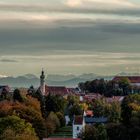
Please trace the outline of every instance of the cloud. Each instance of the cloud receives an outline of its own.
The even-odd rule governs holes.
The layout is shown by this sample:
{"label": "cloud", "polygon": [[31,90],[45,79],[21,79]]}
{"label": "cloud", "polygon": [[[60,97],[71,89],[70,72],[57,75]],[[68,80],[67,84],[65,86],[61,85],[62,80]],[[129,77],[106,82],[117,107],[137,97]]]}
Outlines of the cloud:
{"label": "cloud", "polygon": [[84,52],[84,51],[109,52],[140,52],[139,42],[140,38],[140,23],[127,23],[127,21],[121,21],[117,23],[111,20],[105,21],[107,22],[100,20],[95,22],[91,20],[85,22],[84,20],[76,20],[78,21],[66,20],[65,21],[61,20],[63,21],[58,21],[56,22],[57,26],[50,28],[43,26],[40,27],[42,28],[28,28],[29,24],[25,25],[21,28],[17,27],[13,28],[6,28],[0,29],[0,54],[2,55],[3,53],[8,54],[37,54],[39,53],[44,54],[56,51],[75,51],[75,52],[80,50]]}
{"label": "cloud", "polygon": [[[73,7],[87,7],[85,6],[90,7],[98,7],[98,8],[102,7],[111,8],[115,7],[119,8],[126,7],[135,7],[137,6],[133,3],[126,0],[104,0],[106,1],[100,0],[67,0],[66,3],[68,6]],[[112,6],[114,7],[111,7]]]}
{"label": "cloud", "polygon": [[1,59],[0,62],[11,63],[17,63],[18,61],[17,60],[9,59]]}
{"label": "cloud", "polygon": [[81,5],[82,3],[82,1],[80,0],[68,0],[66,3],[67,5],[71,7],[75,7]]}

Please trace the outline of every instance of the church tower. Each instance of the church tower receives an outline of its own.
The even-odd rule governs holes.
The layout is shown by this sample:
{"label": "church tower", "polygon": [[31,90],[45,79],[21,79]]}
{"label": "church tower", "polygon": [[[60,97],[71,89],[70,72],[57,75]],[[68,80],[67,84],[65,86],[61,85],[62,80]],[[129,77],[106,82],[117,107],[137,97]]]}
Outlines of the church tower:
{"label": "church tower", "polygon": [[43,69],[40,76],[40,86],[41,92],[44,97],[45,94],[45,75]]}

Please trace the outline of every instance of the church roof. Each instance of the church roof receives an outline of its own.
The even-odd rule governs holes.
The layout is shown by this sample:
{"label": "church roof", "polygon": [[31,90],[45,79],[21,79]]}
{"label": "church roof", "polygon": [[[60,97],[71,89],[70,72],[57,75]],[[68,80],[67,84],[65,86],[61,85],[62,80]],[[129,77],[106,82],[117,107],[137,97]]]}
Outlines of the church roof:
{"label": "church roof", "polygon": [[45,86],[46,92],[48,95],[49,93],[52,94],[57,94],[64,95],[69,93],[66,87],[62,86],[46,86],[48,85]]}

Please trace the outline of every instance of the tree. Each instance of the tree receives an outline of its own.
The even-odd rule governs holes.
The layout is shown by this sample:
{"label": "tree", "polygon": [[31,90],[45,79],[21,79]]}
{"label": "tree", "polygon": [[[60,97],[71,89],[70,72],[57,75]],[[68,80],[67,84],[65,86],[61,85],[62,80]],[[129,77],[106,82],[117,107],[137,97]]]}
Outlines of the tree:
{"label": "tree", "polygon": [[23,99],[20,93],[20,90],[19,89],[15,89],[13,95],[13,100],[16,101],[23,102]]}
{"label": "tree", "polygon": [[102,123],[101,125],[97,125],[98,133],[98,140],[107,140],[108,139],[107,136],[107,132],[105,127]]}
{"label": "tree", "polygon": [[36,93],[35,92],[34,86],[30,86],[30,87],[27,92],[27,96],[30,95],[28,96],[32,96]]}
{"label": "tree", "polygon": [[123,122],[125,125],[129,125],[130,124],[130,120],[132,116],[132,110],[130,106],[129,105],[132,101],[132,100],[131,96],[126,96],[123,101],[121,105],[121,111],[122,109],[121,114]]}
{"label": "tree", "polygon": [[39,112],[33,108],[31,106],[30,108],[27,106],[25,106],[21,104],[17,105],[19,106],[14,106],[14,113],[20,117],[20,118],[25,119],[27,122],[31,123],[34,128],[36,133],[39,138],[42,138],[46,136],[46,130],[45,121],[42,116],[41,112]]}
{"label": "tree", "polygon": [[16,133],[13,129],[9,128],[7,128],[0,137],[0,139],[5,140],[39,140],[37,136],[32,134],[32,133],[27,131],[23,131],[20,133]]}
{"label": "tree", "polygon": [[85,130],[84,130],[80,133],[78,137],[81,138],[83,139],[81,140],[107,140],[108,139],[107,136],[107,132],[105,126],[101,124],[101,125],[94,126],[92,125],[87,125],[85,126]]}
{"label": "tree", "polygon": [[10,128],[11,129],[17,134],[21,134],[23,132],[28,132],[35,136],[36,136],[34,129],[33,129],[31,124],[30,123],[26,123],[25,120],[22,119],[16,116],[6,116],[8,117],[0,118],[0,135],[2,135],[6,129]]}
{"label": "tree", "polygon": [[128,78],[122,78],[119,82],[119,87],[123,90],[123,94],[126,95],[128,94],[128,91],[130,86],[130,82]]}
{"label": "tree", "polygon": [[6,88],[3,88],[1,94],[1,98],[6,99],[8,94],[8,92]]}
{"label": "tree", "polygon": [[86,125],[85,128],[85,130],[84,130],[80,133],[78,137],[79,137],[83,140],[98,140],[98,132],[97,128],[93,127],[95,126]]}
{"label": "tree", "polygon": [[49,112],[63,112],[66,105],[65,99],[61,96],[59,95],[50,95],[50,94],[46,97],[45,101],[46,111]]}
{"label": "tree", "polygon": [[116,102],[115,102],[111,103],[111,105],[110,114],[108,114],[110,121],[110,122],[119,123],[121,118],[121,108],[120,103]]}
{"label": "tree", "polygon": [[105,108],[107,103],[102,99],[96,99],[98,100],[93,100],[91,104],[91,107],[90,107],[93,111],[94,112],[94,116],[98,117],[106,115],[105,114]]}
{"label": "tree", "polygon": [[66,121],[64,116],[65,115],[60,112],[57,112],[56,114],[60,122],[60,126],[63,127],[65,126]]}
{"label": "tree", "polygon": [[59,119],[55,113],[54,112],[50,112],[49,116],[47,117],[46,122],[47,131],[48,135],[52,134],[53,132],[61,126]]}
{"label": "tree", "polygon": [[123,126],[125,125],[120,124],[116,123],[118,124],[114,123],[109,123],[111,124],[107,124],[106,128],[109,140],[132,140],[130,138],[130,134],[127,128],[128,127]]}
{"label": "tree", "polygon": [[82,115],[83,113],[83,111],[80,105],[78,104],[74,104],[70,109],[69,111],[70,115],[69,113],[70,116],[77,115]]}

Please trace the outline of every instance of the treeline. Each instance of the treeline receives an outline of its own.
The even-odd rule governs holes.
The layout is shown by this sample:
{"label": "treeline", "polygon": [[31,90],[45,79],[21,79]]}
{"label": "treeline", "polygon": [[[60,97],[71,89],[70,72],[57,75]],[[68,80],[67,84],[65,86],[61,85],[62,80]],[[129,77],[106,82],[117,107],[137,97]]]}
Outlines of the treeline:
{"label": "treeline", "polygon": [[139,88],[135,86],[135,87],[130,85],[130,83],[129,79],[125,78],[122,78],[121,80],[117,82],[112,80],[111,81],[107,81],[103,79],[96,79],[92,81],[87,81],[83,83],[79,83],[79,88],[83,91],[81,92],[90,93],[99,93],[103,95],[108,97],[115,96],[121,96],[128,95],[130,93],[135,92],[133,93],[138,93],[140,92],[140,88]]}

